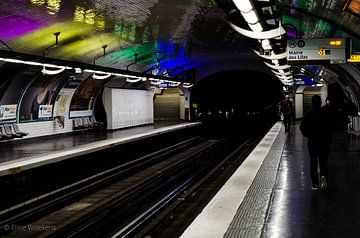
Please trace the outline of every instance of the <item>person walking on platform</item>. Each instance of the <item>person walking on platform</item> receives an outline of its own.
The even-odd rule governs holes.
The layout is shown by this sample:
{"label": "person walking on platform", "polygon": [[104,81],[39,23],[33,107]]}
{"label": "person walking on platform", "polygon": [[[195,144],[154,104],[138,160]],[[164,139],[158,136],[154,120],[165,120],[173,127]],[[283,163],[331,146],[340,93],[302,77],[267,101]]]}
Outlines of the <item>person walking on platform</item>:
{"label": "person walking on platform", "polygon": [[315,94],[312,98],[313,109],[307,113],[305,115],[301,123],[300,128],[302,133],[308,140],[308,147],[310,159],[310,175],[312,183],[312,189],[315,190],[319,189],[318,164],[319,162],[320,172],[320,179],[321,183],[320,185],[321,189],[327,188],[328,169],[327,165],[329,152],[333,131],[334,130],[333,115],[332,111],[330,110],[328,106],[321,107],[321,97]]}
{"label": "person walking on platform", "polygon": [[289,132],[290,128],[292,113],[293,109],[293,105],[289,98],[289,95],[286,95],[285,98],[285,100],[281,103],[280,110],[283,115],[284,124],[285,128],[285,132]]}

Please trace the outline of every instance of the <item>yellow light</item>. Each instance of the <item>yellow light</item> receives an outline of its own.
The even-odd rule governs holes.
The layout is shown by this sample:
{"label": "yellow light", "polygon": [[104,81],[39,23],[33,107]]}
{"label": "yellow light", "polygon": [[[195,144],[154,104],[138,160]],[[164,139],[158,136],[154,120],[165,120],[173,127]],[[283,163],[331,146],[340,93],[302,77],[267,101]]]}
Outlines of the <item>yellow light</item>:
{"label": "yellow light", "polygon": [[58,57],[68,59],[77,59],[80,57],[85,57],[92,61],[97,56],[102,55],[102,50],[101,46],[105,44],[105,43],[110,46],[106,49],[110,51],[109,52],[117,47],[118,43],[118,39],[110,34],[103,34],[99,35],[95,35],[91,37],[75,41],[66,45],[58,49],[58,51],[54,52]]}
{"label": "yellow light", "polygon": [[61,0],[48,0],[48,4],[47,9],[51,10],[49,12],[50,15],[54,15],[55,13],[59,12],[61,3]]}
{"label": "yellow light", "polygon": [[320,49],[318,52],[318,53],[320,56],[324,56],[326,53],[324,49]]}
{"label": "yellow light", "polygon": [[41,5],[45,4],[46,1],[44,0],[31,0],[31,3],[35,5]]}
{"label": "yellow light", "polygon": [[87,34],[92,31],[93,27],[83,23],[69,22],[60,23],[51,25],[31,32],[12,42],[12,43],[19,51],[28,52],[38,52],[36,53],[42,52],[42,50],[50,46],[55,45],[55,38],[53,34],[55,32],[61,32],[59,39],[59,45],[63,42],[71,39],[75,39],[78,37],[83,36]]}
{"label": "yellow light", "polygon": [[352,54],[350,57],[350,59],[348,59],[348,62],[360,62],[360,54],[355,54],[357,55]]}
{"label": "yellow light", "polygon": [[330,41],[330,45],[334,46],[338,46],[342,45],[342,41],[340,40],[332,40],[334,41]]}
{"label": "yellow light", "polygon": [[84,22],[85,14],[85,9],[81,7],[77,6],[76,7],[76,8],[74,12],[74,21],[78,22],[82,22],[80,23]]}
{"label": "yellow light", "polygon": [[88,24],[93,25],[95,22],[95,11],[92,9],[90,9],[86,11],[85,14],[85,18],[84,22]]}

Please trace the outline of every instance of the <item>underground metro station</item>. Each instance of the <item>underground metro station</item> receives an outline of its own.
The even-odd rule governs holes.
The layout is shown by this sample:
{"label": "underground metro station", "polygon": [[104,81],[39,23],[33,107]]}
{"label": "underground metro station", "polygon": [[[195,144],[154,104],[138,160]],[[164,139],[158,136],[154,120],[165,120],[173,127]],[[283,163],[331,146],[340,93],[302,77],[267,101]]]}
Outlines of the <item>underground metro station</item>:
{"label": "underground metro station", "polygon": [[0,0],[0,237],[170,237],[195,238],[282,237],[359,237],[360,230],[360,0],[81,0]]}

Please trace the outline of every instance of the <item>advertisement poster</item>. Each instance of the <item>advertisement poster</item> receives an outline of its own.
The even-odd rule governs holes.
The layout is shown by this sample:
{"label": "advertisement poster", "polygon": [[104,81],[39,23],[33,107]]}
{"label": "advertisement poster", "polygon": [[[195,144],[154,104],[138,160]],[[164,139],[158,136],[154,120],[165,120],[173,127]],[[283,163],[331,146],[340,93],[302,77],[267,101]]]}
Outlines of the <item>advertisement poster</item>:
{"label": "advertisement poster", "polygon": [[57,115],[62,115],[63,117],[66,113],[66,107],[69,97],[69,95],[67,94],[64,94],[60,95],[58,103],[57,111]]}
{"label": "advertisement poster", "polygon": [[[90,77],[84,81],[79,87],[76,91],[72,99],[70,107],[70,117],[75,117],[79,115],[87,116],[89,113],[93,108],[94,100],[97,95],[104,86],[111,78],[101,80],[92,78],[93,77]],[[77,114],[76,111],[80,111]]]}
{"label": "advertisement poster", "polygon": [[1,105],[0,108],[0,120],[5,120],[16,119],[16,115],[17,105],[15,104],[11,105]]}
{"label": "advertisement poster", "polygon": [[38,114],[39,118],[47,118],[52,117],[52,111],[53,105],[39,105],[39,110]]}
{"label": "advertisement poster", "polygon": [[41,75],[35,79],[26,91],[21,102],[20,109],[20,121],[26,121],[33,120],[44,119],[52,117],[52,106],[55,102],[56,97],[62,86],[68,79],[69,75],[66,71],[64,73],[56,75]]}

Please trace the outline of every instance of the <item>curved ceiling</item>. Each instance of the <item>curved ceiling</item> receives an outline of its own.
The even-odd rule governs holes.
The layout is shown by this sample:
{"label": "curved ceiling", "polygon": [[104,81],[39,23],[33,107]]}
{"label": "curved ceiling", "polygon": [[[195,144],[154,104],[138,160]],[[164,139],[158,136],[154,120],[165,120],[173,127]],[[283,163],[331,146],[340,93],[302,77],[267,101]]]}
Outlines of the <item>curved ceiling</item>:
{"label": "curved ceiling", "polygon": [[360,0],[307,0],[309,1],[301,0],[280,0],[280,7],[282,7],[282,15],[285,22],[290,22],[297,26],[298,30],[302,32],[300,35],[307,38],[322,37],[331,37],[337,30],[341,30],[356,37],[360,37],[360,28],[358,27],[360,23]]}
{"label": "curved ceiling", "polygon": [[[218,8],[214,0],[86,0],[79,1],[64,0],[13,0],[0,2],[0,40],[15,51],[62,59],[73,60],[141,72],[160,69],[162,74],[179,75],[192,69],[217,71],[241,67],[234,58],[242,57],[250,52],[249,42],[229,27],[226,21],[224,12]],[[279,6],[282,23],[286,28],[289,37],[297,37],[312,38],[353,35],[354,39],[354,47],[360,51],[358,40],[360,33],[360,0],[270,0]],[[231,4],[231,0],[216,0],[221,5]],[[198,71],[196,76],[201,77],[207,74]],[[60,32],[57,46],[55,32]],[[136,65],[128,65],[135,62],[135,54],[138,54]],[[4,43],[0,49],[7,49]],[[254,62],[258,57],[253,57]]]}

